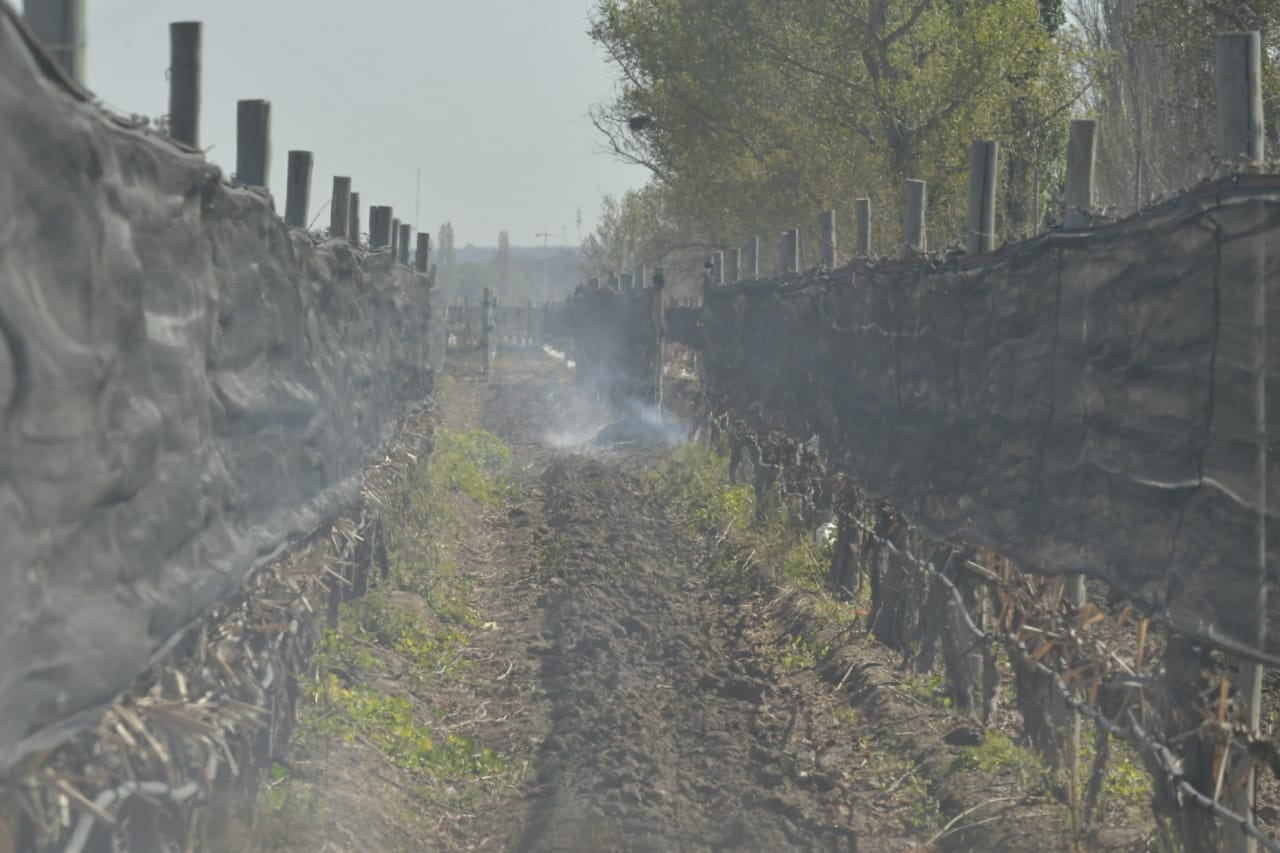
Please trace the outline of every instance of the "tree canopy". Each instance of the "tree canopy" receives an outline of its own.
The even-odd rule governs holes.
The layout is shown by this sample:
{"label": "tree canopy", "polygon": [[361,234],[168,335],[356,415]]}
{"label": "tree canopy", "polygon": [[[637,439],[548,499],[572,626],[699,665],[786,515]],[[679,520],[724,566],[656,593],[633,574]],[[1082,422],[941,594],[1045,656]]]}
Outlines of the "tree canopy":
{"label": "tree canopy", "polygon": [[929,183],[929,230],[934,247],[962,238],[968,142],[977,137],[1001,141],[1005,191],[999,226],[1004,236],[1031,230],[1033,210],[1044,209],[1061,168],[1066,126],[1081,90],[1066,42],[1055,37],[1063,16],[1057,0],[639,0],[599,0],[590,32],[619,72],[616,95],[592,113],[596,124],[617,156],[648,168],[653,183],[630,199],[610,200],[603,225],[629,211],[654,230],[628,239],[638,247],[654,241],[668,245],[739,245],[753,233],[763,237],[762,263],[768,264],[773,233],[798,224],[811,242],[818,210],[835,208],[840,230],[850,233],[854,198],[872,198],[877,250],[890,251],[898,240],[903,180],[916,177]]}
{"label": "tree canopy", "polygon": [[[613,154],[650,171],[647,187],[606,201],[599,230],[583,244],[588,268],[600,273],[658,261],[696,270],[708,248],[740,245],[753,234],[762,237],[762,269],[773,267],[777,232],[798,225],[805,239],[805,258],[815,258],[817,212],[834,208],[842,246],[851,243],[855,198],[872,199],[874,251],[883,254],[897,249],[904,178],[923,179],[928,183],[927,233],[931,250],[963,242],[969,142],[990,138],[1001,143],[997,241],[1032,234],[1061,217],[1067,127],[1073,116],[1100,119],[1098,200],[1125,214],[1150,197],[1190,186],[1209,173],[1214,152],[1214,41],[1219,32],[1257,28],[1263,36],[1265,110],[1270,117],[1280,104],[1280,0],[838,0],[597,0],[589,33],[617,70],[616,90],[591,116]],[[1280,124],[1266,122],[1271,144],[1280,142]]]}

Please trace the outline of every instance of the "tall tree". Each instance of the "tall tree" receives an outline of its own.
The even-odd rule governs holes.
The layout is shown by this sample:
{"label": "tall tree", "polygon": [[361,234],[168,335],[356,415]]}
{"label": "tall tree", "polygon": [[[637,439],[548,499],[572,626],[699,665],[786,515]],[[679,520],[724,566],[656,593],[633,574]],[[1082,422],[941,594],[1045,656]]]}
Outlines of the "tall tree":
{"label": "tall tree", "polygon": [[[968,142],[979,136],[1001,140],[1006,162],[1020,164],[1018,176],[1041,175],[1043,199],[1051,194],[1063,152],[1046,138],[1063,133],[1079,88],[1071,74],[1070,58],[1052,32],[1056,19],[1051,0],[964,0],[947,4],[932,0],[599,0],[591,32],[620,72],[616,97],[593,112],[595,122],[619,157],[647,167],[690,242],[736,244],[750,233],[768,236],[795,224],[807,235],[819,209],[846,210],[837,220],[849,224],[853,198],[870,196],[878,219],[879,249],[890,250],[897,241],[903,178],[923,178],[929,182],[929,228],[935,246],[962,238]],[[999,227],[1004,235],[1027,229],[1027,213],[1007,207]]]}
{"label": "tall tree", "polygon": [[[1087,107],[1099,120],[1099,191],[1102,199],[1126,214],[1140,201],[1191,186],[1209,174],[1216,147],[1214,74],[1216,34],[1223,32],[1255,29],[1262,32],[1264,114],[1273,118],[1280,107],[1280,0],[1071,0],[1071,11],[1086,49],[1081,66],[1092,80]],[[1265,125],[1269,145],[1277,144],[1277,125],[1272,120]]]}

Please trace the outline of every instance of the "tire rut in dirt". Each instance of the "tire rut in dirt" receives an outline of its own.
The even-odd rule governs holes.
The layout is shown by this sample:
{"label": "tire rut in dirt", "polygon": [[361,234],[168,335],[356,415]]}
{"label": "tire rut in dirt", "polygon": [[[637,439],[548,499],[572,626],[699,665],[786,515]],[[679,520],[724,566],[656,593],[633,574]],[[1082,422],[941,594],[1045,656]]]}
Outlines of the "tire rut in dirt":
{"label": "tire rut in dirt", "polygon": [[535,543],[538,571],[544,587],[545,640],[529,650],[542,657],[541,678],[551,704],[551,730],[539,753],[539,785],[521,834],[509,847],[521,851],[708,851],[855,850],[852,832],[836,824],[818,786],[793,776],[786,748],[789,711],[778,703],[761,671],[731,656],[732,612],[702,587],[694,571],[695,549],[642,481],[606,461],[576,457],[554,460],[540,480],[546,526]]}

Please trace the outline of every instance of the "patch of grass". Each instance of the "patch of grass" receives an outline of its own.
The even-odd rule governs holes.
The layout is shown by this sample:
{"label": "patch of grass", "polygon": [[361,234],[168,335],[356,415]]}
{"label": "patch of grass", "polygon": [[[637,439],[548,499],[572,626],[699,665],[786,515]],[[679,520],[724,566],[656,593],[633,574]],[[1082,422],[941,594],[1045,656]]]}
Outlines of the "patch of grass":
{"label": "patch of grass", "polygon": [[492,506],[501,498],[510,495],[510,486],[501,474],[510,466],[511,458],[509,450],[497,435],[478,429],[463,431],[442,430],[438,433],[436,445],[428,465],[428,477],[434,481],[432,485],[463,493],[483,506]]}
{"label": "patch of grass", "polygon": [[[1149,805],[1153,792],[1152,781],[1133,748],[1128,742],[1112,737],[1109,746],[1109,755],[1098,805],[1100,811],[1110,806],[1118,808],[1145,808]],[[1093,738],[1087,735],[1081,738],[1079,790],[1084,791],[1091,773],[1095,750]]]}
{"label": "patch of grass", "polygon": [[902,786],[902,793],[909,803],[902,817],[902,824],[907,831],[916,833],[931,832],[942,827],[944,823],[944,818],[939,801],[931,795],[927,780],[913,773]]}
{"label": "patch of grass", "polygon": [[831,561],[830,546],[825,548],[813,546],[805,539],[801,539],[785,552],[783,557],[781,574],[784,582],[799,589],[816,592],[825,590]]}
{"label": "patch of grass", "polygon": [[392,652],[405,662],[410,685],[416,691],[423,690],[428,675],[439,672],[456,672],[473,666],[459,655],[467,640],[459,629],[449,624],[433,629],[419,616],[392,603],[385,590],[376,590],[357,600],[341,606],[339,628],[326,631],[313,654],[312,663],[317,669],[350,673],[378,669],[380,662],[372,650],[376,647]]}
{"label": "patch of grass", "polygon": [[[773,646],[766,647],[766,657],[775,669],[788,674],[817,667],[819,663],[830,651],[827,646],[815,644],[798,635],[791,635],[781,649]],[[770,623],[766,620],[765,629],[772,632]]]}
{"label": "patch of grass", "polygon": [[[268,777],[258,791],[255,820],[249,838],[234,842],[241,846],[252,844],[252,849],[265,851],[279,848],[290,849],[319,833],[326,818],[325,802],[312,784],[293,779],[285,767],[275,762],[268,772]],[[323,842],[317,838],[315,844]]]}
{"label": "patch of grass", "polygon": [[1012,776],[1019,790],[1028,791],[1046,788],[1048,773],[1041,757],[1032,750],[1017,745],[1007,735],[995,730],[987,730],[980,745],[961,748],[961,753],[952,766],[956,769],[974,770],[990,774]]}
{"label": "patch of grass", "polygon": [[869,779],[874,780],[874,786],[885,798],[876,805],[891,808],[905,831],[913,834],[931,833],[943,826],[944,818],[940,803],[931,790],[928,779],[918,772],[919,768],[915,763],[867,735],[858,735],[855,740],[856,748],[865,758],[865,766]]}
{"label": "patch of grass", "polygon": [[542,571],[551,577],[562,578],[566,577],[567,571],[565,548],[565,538],[563,534],[555,533],[543,543],[538,556],[538,562]]}
{"label": "patch of grass", "polygon": [[648,475],[658,494],[681,511],[689,529],[717,543],[712,565],[725,589],[744,595],[786,586],[812,591],[824,590],[832,553],[831,544],[814,545],[808,533],[795,522],[796,514],[783,504],[765,513],[758,512],[753,486],[746,484],[730,485],[728,474],[728,455],[691,443],[672,452],[665,461]]}
{"label": "patch of grass", "polygon": [[[391,585],[376,588],[340,608],[338,628],[325,632],[311,659],[314,676],[305,687],[311,700],[301,711],[297,736],[303,745],[337,741],[374,747],[386,760],[428,786],[447,781],[454,796],[472,796],[466,783],[501,776],[506,772],[504,757],[472,738],[434,728],[429,718],[440,715],[426,704],[432,685],[469,671],[475,665],[462,656],[468,639],[463,631],[477,621],[468,601],[470,586],[456,568],[447,545],[458,521],[454,508],[460,499],[491,507],[510,492],[503,475],[510,463],[510,452],[496,436],[479,430],[457,432],[437,430],[435,448],[429,459],[419,461],[383,505]],[[370,676],[390,671],[419,701],[403,695],[391,695],[373,686]],[[393,589],[415,594],[400,602],[393,597]]]}
{"label": "patch of grass", "polygon": [[410,700],[397,696],[389,696],[373,688],[357,684],[345,686],[331,673],[313,686],[315,704],[307,708],[301,721],[301,728],[308,737],[327,737],[340,739],[351,745],[363,740],[373,745],[394,765],[417,776],[452,781],[498,775],[505,769],[505,762],[497,753],[471,739],[453,733],[437,738],[427,725],[416,720]]}
{"label": "patch of grass", "polygon": [[755,511],[755,492],[749,484],[729,485],[728,456],[710,451],[696,444],[689,444],[672,451],[663,464],[648,475],[661,494],[685,511],[688,527],[695,532],[718,535],[729,529],[744,531],[751,528]]}
{"label": "patch of grass", "polygon": [[904,675],[898,686],[898,690],[904,695],[921,704],[943,709],[950,709],[952,704],[948,693],[944,673],[935,670],[927,673],[919,673],[909,670]]}
{"label": "patch of grass", "polygon": [[837,725],[855,730],[861,726],[862,722],[857,709],[849,705],[842,705],[835,710],[834,715],[835,721]]}
{"label": "patch of grass", "polygon": [[468,603],[469,585],[459,576],[446,544],[449,530],[459,522],[453,506],[460,494],[484,507],[491,507],[512,494],[512,488],[505,475],[510,465],[510,451],[498,437],[482,430],[455,431],[441,428],[437,433],[433,455],[414,469],[386,508],[386,517],[389,558],[397,587],[421,595],[435,615],[453,624],[470,625],[475,619]]}

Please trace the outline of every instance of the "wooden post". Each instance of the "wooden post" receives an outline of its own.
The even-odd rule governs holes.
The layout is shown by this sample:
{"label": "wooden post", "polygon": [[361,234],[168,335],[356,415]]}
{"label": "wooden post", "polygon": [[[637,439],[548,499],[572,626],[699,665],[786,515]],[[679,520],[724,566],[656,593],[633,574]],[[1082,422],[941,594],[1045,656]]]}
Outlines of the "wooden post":
{"label": "wooden post", "polygon": [[288,168],[285,221],[291,227],[306,229],[308,224],[307,217],[309,206],[310,186],[313,168],[313,153],[308,151],[293,150],[288,152]]}
{"label": "wooden post", "polygon": [[237,104],[237,143],[236,176],[246,186],[266,188],[268,184],[270,156],[270,102],[265,100],[239,100]]}
{"label": "wooden post", "polygon": [[835,269],[838,265],[837,238],[835,224],[835,210],[829,210],[820,213],[820,253],[822,266],[827,269]]}
{"label": "wooden post", "polygon": [[330,210],[331,214],[331,220],[329,235],[331,239],[341,239],[349,236],[348,230],[351,222],[351,178],[344,176],[333,176]]}
{"label": "wooden post", "polygon": [[418,233],[417,240],[415,258],[415,268],[418,273],[426,273],[428,269],[430,245],[430,233]]}
{"label": "wooden post", "polygon": [[1090,223],[1090,213],[1093,203],[1094,181],[1094,170],[1096,158],[1096,120],[1088,119],[1071,120],[1067,156],[1067,173],[1066,177],[1064,227],[1068,229],[1086,228]]}
{"label": "wooden post", "polygon": [[725,282],[724,271],[724,252],[714,252],[709,257],[711,265],[710,268],[710,283],[714,286],[723,286]]}
{"label": "wooden post", "polygon": [[797,273],[800,269],[800,243],[799,228],[791,228],[781,233],[779,244],[780,267],[782,274]]}
{"label": "wooden post", "polygon": [[748,242],[746,249],[744,272],[744,277],[748,279],[759,279],[759,261],[760,239],[758,236],[753,236]]}
{"label": "wooden post", "polygon": [[86,60],[86,41],[85,0],[25,0],[23,16],[25,21],[66,74],[79,85],[85,85]]}
{"label": "wooden post", "polygon": [[399,262],[407,266],[409,263],[410,244],[412,236],[412,224],[401,223],[399,227],[398,249],[398,253],[397,257]]}
{"label": "wooden post", "polygon": [[359,246],[361,239],[360,214],[360,194],[357,192],[351,192],[349,202],[349,220],[347,232],[348,239],[352,246]]}
{"label": "wooden post", "polygon": [[389,249],[391,242],[392,208],[388,206],[371,206],[369,218],[370,228],[370,247],[375,250]]}
{"label": "wooden post", "polygon": [[995,204],[998,152],[998,142],[987,140],[974,140],[970,150],[970,174],[968,200],[968,219],[967,250],[970,255],[983,254],[993,251],[995,246]]}
{"label": "wooden post", "polygon": [[1223,161],[1245,159],[1252,162],[1262,161],[1265,141],[1263,123],[1261,80],[1261,52],[1259,31],[1219,34],[1216,45],[1216,90],[1218,109],[1218,157]]}
{"label": "wooden post", "polygon": [[201,101],[202,22],[175,22],[170,24],[169,110],[168,114],[169,134],[172,138],[193,147],[199,147],[199,117]]}
{"label": "wooden post", "polygon": [[903,228],[903,243],[911,250],[922,252],[927,250],[925,227],[926,195],[926,182],[921,180],[906,179],[904,187]]}
{"label": "wooden post", "polygon": [[860,198],[855,200],[857,223],[857,253],[859,257],[868,258],[871,253],[871,198]]}
{"label": "wooden post", "polygon": [[399,256],[400,219],[393,217],[390,230],[390,243],[389,245],[391,257],[393,262],[397,260]]}
{"label": "wooden post", "polygon": [[[1263,202],[1252,202],[1256,217],[1255,235],[1237,244],[1231,251],[1248,253],[1248,263],[1252,266],[1253,314],[1253,377],[1256,500],[1255,553],[1257,588],[1252,601],[1254,630],[1252,645],[1265,651],[1270,579],[1268,568],[1268,443],[1266,409],[1267,347],[1266,315],[1268,310],[1266,276],[1267,257],[1266,232],[1267,213]],[[1261,78],[1261,40],[1259,31],[1219,34],[1216,45],[1216,90],[1218,106],[1218,154],[1226,173],[1236,170],[1231,161],[1261,162],[1265,159]],[[1239,688],[1244,696],[1247,726],[1252,733],[1260,730],[1264,666],[1241,660]],[[1250,769],[1245,784],[1231,793],[1232,809],[1252,823],[1256,797],[1256,774]],[[1240,831],[1227,830],[1232,852],[1255,853],[1257,843]]]}

